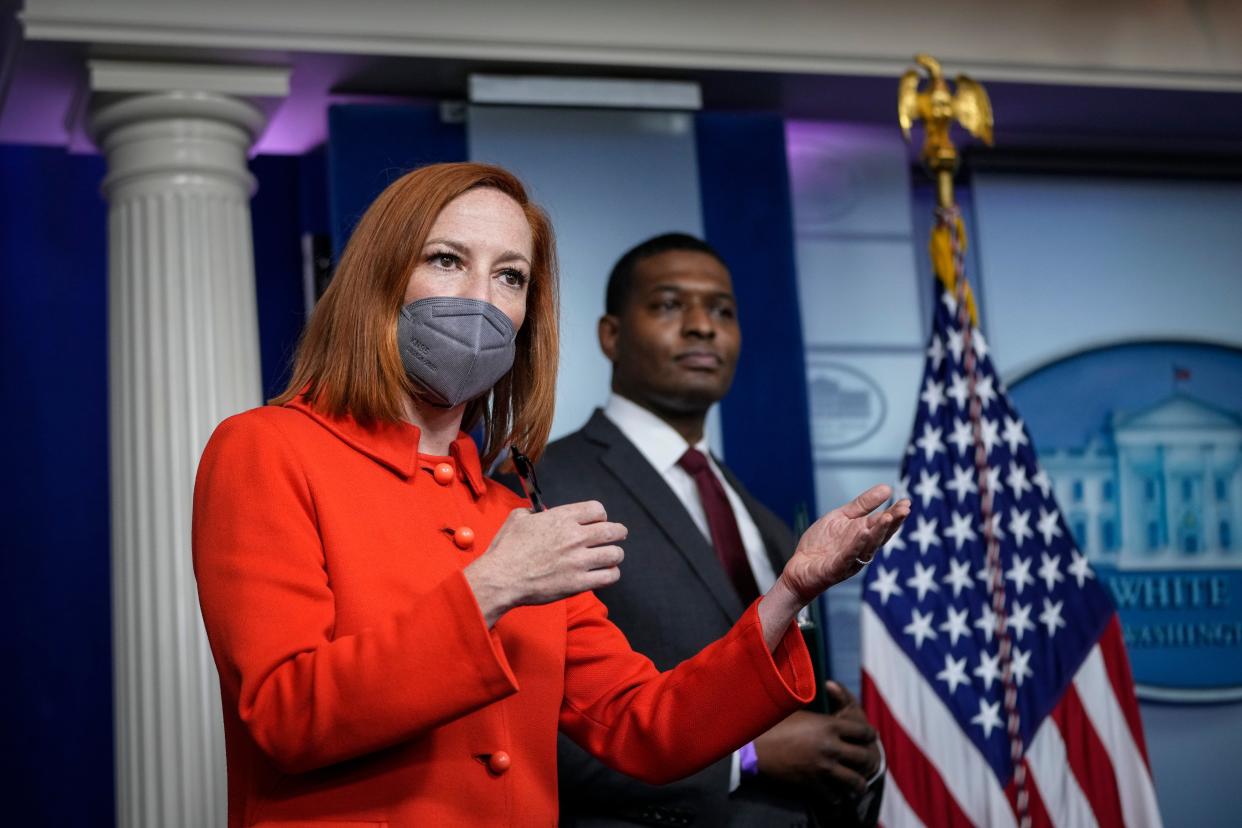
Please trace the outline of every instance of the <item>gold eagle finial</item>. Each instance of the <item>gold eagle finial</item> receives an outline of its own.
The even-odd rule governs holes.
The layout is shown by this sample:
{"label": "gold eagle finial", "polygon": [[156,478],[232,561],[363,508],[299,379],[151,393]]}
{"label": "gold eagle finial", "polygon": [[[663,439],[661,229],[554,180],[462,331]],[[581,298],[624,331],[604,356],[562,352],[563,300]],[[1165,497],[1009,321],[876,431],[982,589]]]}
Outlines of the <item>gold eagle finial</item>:
{"label": "gold eagle finial", "polygon": [[917,68],[906,71],[899,80],[898,101],[898,118],[904,136],[909,142],[911,129],[915,121],[923,121],[925,134],[921,157],[937,185],[939,209],[929,242],[934,271],[950,295],[959,295],[959,287],[972,323],[978,325],[978,316],[973,294],[968,284],[959,285],[961,257],[966,245],[965,226],[953,198],[953,176],[959,165],[960,157],[951,139],[950,129],[954,121],[990,146],[993,140],[993,115],[988,95],[982,86],[965,75],[957,76],[955,94],[944,77],[940,63],[930,55],[920,54],[913,59],[926,73],[929,82],[923,91],[919,90],[921,80]]}
{"label": "gold eagle finial", "polygon": [[950,138],[950,128],[955,120],[972,134],[991,146],[993,138],[993,119],[990,101],[983,87],[966,75],[956,77],[956,94],[951,90],[938,61],[929,55],[919,53],[913,61],[927,73],[928,85],[923,91],[918,90],[921,82],[919,71],[913,68],[904,73],[899,81],[898,100],[898,118],[904,136],[909,140],[911,128],[916,121],[922,121],[926,132],[921,158],[939,182],[942,207],[951,203],[951,177],[959,162],[959,155]]}

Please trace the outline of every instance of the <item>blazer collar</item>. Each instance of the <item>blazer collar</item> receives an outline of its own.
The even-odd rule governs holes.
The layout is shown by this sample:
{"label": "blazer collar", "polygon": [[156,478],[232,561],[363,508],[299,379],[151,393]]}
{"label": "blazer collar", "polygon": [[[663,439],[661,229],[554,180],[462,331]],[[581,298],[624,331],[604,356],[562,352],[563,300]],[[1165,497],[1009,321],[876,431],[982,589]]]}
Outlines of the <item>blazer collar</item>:
{"label": "blazer collar", "polygon": [[[315,408],[300,396],[285,405],[307,415],[352,448],[384,466],[403,478],[417,480],[416,473],[421,465],[427,465],[433,456],[418,454],[420,428],[405,422],[381,422],[364,427],[350,415],[334,416]],[[482,472],[477,446],[468,434],[461,431],[450,445],[450,454],[476,498],[486,492],[486,479]]]}

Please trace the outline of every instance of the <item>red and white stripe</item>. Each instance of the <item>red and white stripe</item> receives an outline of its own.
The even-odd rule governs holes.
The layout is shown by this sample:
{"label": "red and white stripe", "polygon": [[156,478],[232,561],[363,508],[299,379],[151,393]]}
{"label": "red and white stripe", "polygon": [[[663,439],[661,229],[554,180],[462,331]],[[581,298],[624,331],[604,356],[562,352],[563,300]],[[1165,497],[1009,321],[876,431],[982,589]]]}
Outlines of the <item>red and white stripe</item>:
{"label": "red and white stripe", "polygon": [[[1023,759],[1029,776],[1029,815],[1033,826],[1148,826],[1159,827],[1161,822],[1119,624],[1115,615],[1051,714],[1036,731]],[[1018,821],[1013,783],[1004,789],[959,722],[867,604],[862,605],[863,704],[883,742],[889,767],[880,821],[887,828],[917,828],[921,826],[1015,826]]]}

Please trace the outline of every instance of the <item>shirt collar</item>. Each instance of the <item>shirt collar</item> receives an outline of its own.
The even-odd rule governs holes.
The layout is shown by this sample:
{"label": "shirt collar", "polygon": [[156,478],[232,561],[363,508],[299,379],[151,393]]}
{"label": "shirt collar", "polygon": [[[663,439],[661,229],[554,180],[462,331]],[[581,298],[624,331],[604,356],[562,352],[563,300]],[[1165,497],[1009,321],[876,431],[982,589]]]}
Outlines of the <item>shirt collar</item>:
{"label": "shirt collar", "polygon": [[[603,409],[605,414],[637,448],[647,461],[662,474],[674,467],[688,448],[686,440],[671,426],[653,413],[634,402],[614,392],[609,397]],[[711,458],[705,435],[693,446]]]}
{"label": "shirt collar", "polygon": [[[407,422],[381,422],[364,427],[350,415],[334,416],[321,411],[299,396],[285,405],[305,414],[350,446],[406,479],[414,478],[419,467],[427,464],[427,455],[420,460],[418,449],[421,429]],[[468,434],[460,432],[450,446],[450,454],[477,498],[486,491],[485,477],[482,472],[477,446]]]}

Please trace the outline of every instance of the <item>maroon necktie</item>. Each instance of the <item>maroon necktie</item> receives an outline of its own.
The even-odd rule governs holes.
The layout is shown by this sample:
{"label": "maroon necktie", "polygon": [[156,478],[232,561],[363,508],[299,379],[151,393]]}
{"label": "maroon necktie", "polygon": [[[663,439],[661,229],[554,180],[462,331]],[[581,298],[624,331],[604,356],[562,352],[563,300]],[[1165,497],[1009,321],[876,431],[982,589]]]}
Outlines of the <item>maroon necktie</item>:
{"label": "maroon necktie", "polygon": [[678,459],[678,464],[694,479],[707,520],[713,546],[719,559],[744,605],[748,605],[759,596],[759,591],[747,557],[736,519],[722,484],[710,468],[706,456],[692,446]]}

